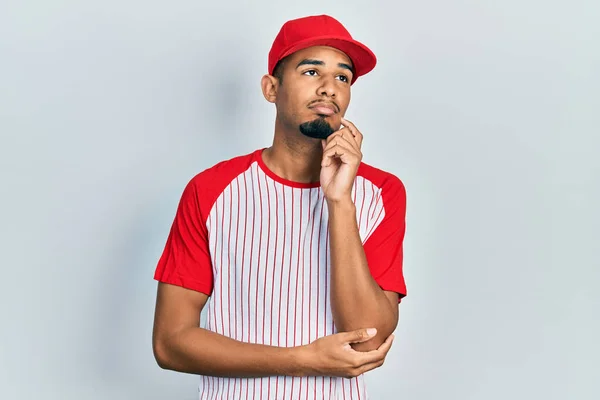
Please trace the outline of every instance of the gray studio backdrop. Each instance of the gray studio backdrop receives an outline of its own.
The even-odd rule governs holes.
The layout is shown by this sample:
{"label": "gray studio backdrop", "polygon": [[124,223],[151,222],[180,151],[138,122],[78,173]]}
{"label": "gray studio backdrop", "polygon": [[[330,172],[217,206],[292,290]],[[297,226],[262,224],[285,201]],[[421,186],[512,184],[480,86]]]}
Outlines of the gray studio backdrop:
{"label": "gray studio backdrop", "polygon": [[354,86],[348,117],[364,132],[364,161],[397,174],[407,186],[408,204],[405,271],[409,294],[402,304],[396,340],[384,367],[367,375],[372,399],[451,400],[496,400],[505,399],[586,400],[599,399],[600,313],[599,295],[600,189],[599,133],[600,7],[597,1],[331,1],[315,3],[263,1],[32,1],[0,1],[0,233],[1,259],[0,399],[196,399],[197,377],[158,369],[151,352],[151,334],[156,285],[152,277],[183,187],[194,174],[219,161],[271,144],[275,109],[262,98],[258,81],[266,69],[269,46],[284,20],[324,12],[337,17],[379,56],[379,66]]}

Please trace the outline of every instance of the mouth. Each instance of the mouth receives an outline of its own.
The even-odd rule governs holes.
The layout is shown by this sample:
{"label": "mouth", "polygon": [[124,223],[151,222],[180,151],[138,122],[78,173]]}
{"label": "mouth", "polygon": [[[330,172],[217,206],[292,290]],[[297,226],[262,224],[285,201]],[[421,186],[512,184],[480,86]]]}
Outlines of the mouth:
{"label": "mouth", "polygon": [[333,103],[319,102],[310,106],[309,108],[319,115],[323,115],[328,116],[332,115],[338,112],[337,108]]}

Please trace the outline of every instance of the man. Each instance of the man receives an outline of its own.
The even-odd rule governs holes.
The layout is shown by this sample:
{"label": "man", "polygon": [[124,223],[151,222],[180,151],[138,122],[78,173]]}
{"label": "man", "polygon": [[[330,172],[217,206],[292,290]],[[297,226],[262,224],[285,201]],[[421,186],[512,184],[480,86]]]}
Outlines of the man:
{"label": "man", "polygon": [[[277,108],[273,146],[219,163],[194,176],[184,189],[167,242],[155,272],[158,288],[153,337],[154,356],[162,368],[201,375],[199,391],[200,399],[367,399],[363,373],[381,366],[392,342],[400,300],[406,293],[402,270],[406,195],[403,184],[396,176],[362,163],[362,134],[354,124],[343,118],[349,104],[351,84],[375,67],[376,57],[367,47],[356,41],[336,19],[323,15],[290,20],[279,31],[269,54],[269,73],[261,78],[263,96]],[[199,328],[199,316],[209,298],[206,328]]]}

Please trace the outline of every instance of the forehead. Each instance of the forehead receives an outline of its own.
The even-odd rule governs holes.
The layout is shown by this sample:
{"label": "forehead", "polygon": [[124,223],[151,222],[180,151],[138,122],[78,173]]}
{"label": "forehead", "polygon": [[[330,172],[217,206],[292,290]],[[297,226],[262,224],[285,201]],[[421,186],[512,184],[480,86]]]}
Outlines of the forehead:
{"label": "forehead", "polygon": [[335,48],[327,46],[312,46],[295,52],[290,58],[294,61],[300,61],[304,59],[316,59],[325,62],[326,65],[330,63],[336,65],[339,63],[344,63],[353,66],[351,59],[343,52]]}

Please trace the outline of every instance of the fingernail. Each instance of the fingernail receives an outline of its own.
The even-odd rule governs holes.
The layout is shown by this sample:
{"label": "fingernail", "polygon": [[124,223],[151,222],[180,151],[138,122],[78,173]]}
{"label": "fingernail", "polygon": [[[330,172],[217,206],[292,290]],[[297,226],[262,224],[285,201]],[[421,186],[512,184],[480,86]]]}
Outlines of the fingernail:
{"label": "fingernail", "polygon": [[369,328],[368,330],[367,328],[367,333],[369,336],[373,336],[377,333],[377,329],[373,328]]}

